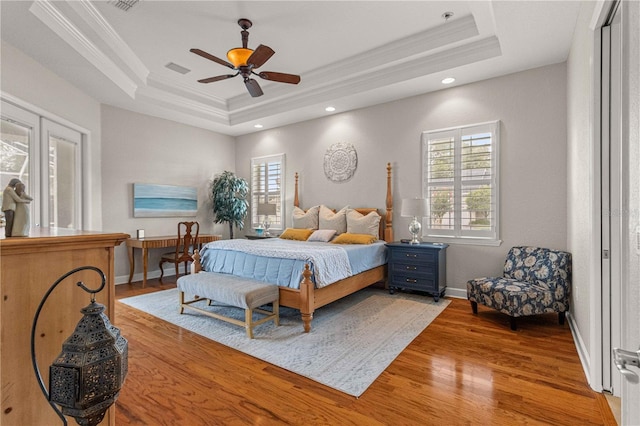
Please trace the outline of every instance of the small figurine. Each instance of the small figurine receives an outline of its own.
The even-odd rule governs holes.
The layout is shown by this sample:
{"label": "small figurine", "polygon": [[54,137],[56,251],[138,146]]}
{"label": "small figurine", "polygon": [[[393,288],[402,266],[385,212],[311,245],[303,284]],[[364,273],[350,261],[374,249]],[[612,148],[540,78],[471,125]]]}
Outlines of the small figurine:
{"label": "small figurine", "polygon": [[25,237],[29,235],[30,223],[29,203],[34,199],[25,193],[25,187],[24,183],[20,182],[15,185],[15,191],[20,200],[21,201],[16,201],[16,205],[14,215],[11,236],[14,237]]}
{"label": "small figurine", "polygon": [[32,200],[30,196],[28,199],[22,199],[16,192],[16,185],[23,183],[18,179],[13,177],[3,192],[2,206],[2,210],[5,216],[5,237],[11,237],[12,235],[15,212],[17,205],[22,203],[23,204],[28,203]]}

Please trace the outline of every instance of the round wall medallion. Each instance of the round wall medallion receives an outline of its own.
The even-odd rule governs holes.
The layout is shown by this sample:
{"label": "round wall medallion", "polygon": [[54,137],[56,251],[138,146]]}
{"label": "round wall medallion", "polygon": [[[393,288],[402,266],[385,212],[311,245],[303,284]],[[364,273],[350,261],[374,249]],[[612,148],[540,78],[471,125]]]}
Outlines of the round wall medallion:
{"label": "round wall medallion", "polygon": [[357,167],[357,154],[355,149],[352,144],[342,142],[338,142],[330,146],[327,150],[324,157],[324,171],[327,178],[334,182],[342,182],[350,179],[354,174]]}

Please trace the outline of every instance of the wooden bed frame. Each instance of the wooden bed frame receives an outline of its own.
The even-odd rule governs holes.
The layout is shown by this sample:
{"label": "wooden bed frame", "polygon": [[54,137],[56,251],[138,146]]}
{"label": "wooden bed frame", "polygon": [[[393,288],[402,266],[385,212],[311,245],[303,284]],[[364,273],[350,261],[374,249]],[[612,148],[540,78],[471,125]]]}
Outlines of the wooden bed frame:
{"label": "wooden bed frame", "polygon": [[[385,280],[387,275],[387,265],[382,265],[336,282],[321,288],[316,288],[310,278],[311,272],[306,264],[299,290],[286,287],[279,286],[279,305],[300,310],[305,332],[310,332],[314,310],[332,302],[340,299],[372,284]],[[380,221],[380,238],[387,242],[393,242],[393,230],[392,225],[393,203],[391,187],[391,164],[387,163],[386,213]],[[298,172],[295,176],[294,206],[299,207],[298,184]],[[366,214],[372,211],[380,212],[375,208],[354,208],[361,213]],[[199,256],[194,256],[194,271],[200,271]]]}

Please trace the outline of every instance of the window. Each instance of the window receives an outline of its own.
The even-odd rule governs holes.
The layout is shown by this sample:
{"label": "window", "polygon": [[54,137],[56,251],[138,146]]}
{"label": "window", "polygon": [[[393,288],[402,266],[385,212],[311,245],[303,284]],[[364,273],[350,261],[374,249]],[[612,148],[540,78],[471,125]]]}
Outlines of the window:
{"label": "window", "polygon": [[26,186],[27,192],[34,198],[30,206],[31,226],[58,227],[73,229],[82,229],[82,133],[2,100],[2,115],[0,121],[0,183],[3,189],[12,178],[19,178]]}
{"label": "window", "polygon": [[453,237],[455,242],[500,245],[498,230],[499,219],[498,184],[499,121],[442,130],[424,132],[422,136],[423,170],[423,197],[428,200],[429,211],[424,228],[427,237],[433,239],[450,242]]}
{"label": "window", "polygon": [[270,229],[284,229],[284,177],[285,173],[284,166],[284,154],[254,158],[251,161],[251,226],[255,228],[261,225],[265,219],[264,215],[258,214],[258,208],[259,204],[275,204],[276,208],[276,212],[274,216],[270,216],[269,220],[271,224]]}

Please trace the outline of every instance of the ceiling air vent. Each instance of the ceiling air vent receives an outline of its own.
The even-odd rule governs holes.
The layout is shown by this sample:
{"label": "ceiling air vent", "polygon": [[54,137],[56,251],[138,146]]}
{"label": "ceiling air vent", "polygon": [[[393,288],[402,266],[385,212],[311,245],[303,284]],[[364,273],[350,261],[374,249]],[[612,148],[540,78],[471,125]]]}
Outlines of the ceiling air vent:
{"label": "ceiling air vent", "polygon": [[190,72],[191,70],[179,65],[172,62],[169,63],[165,65],[165,67],[173,71],[177,72],[181,74],[186,74]]}
{"label": "ceiling air vent", "polygon": [[127,11],[132,7],[139,1],[137,0],[112,0],[108,2],[112,4],[116,7],[122,10]]}

